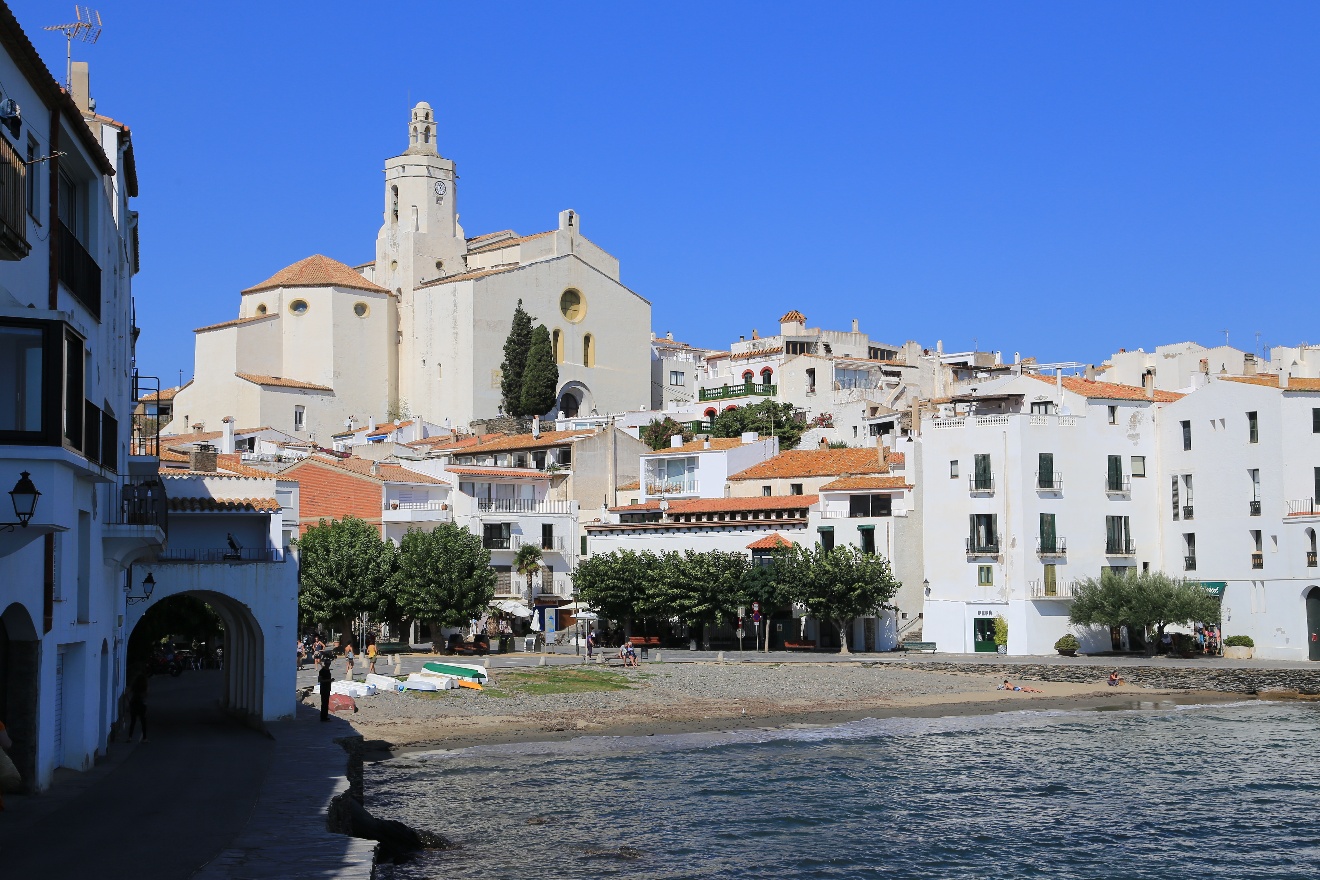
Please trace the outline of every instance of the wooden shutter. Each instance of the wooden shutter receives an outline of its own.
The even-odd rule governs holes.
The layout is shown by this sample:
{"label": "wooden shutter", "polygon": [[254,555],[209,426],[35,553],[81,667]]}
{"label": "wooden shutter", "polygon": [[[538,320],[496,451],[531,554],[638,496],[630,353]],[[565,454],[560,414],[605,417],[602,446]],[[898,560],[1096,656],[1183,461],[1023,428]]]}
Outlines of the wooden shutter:
{"label": "wooden shutter", "polygon": [[974,460],[974,470],[975,484],[978,489],[983,488],[989,488],[991,485],[991,460],[989,454],[976,454]]}
{"label": "wooden shutter", "polygon": [[1054,552],[1056,547],[1056,527],[1055,514],[1049,513],[1041,513],[1039,517],[1040,519],[1040,540],[1042,552]]}
{"label": "wooden shutter", "polygon": [[1053,470],[1053,453],[1040,453],[1038,465],[1038,487],[1043,488],[1053,488],[1054,481]]}
{"label": "wooden shutter", "polygon": [[1108,488],[1112,491],[1117,491],[1122,489],[1122,458],[1118,455],[1108,455]]}

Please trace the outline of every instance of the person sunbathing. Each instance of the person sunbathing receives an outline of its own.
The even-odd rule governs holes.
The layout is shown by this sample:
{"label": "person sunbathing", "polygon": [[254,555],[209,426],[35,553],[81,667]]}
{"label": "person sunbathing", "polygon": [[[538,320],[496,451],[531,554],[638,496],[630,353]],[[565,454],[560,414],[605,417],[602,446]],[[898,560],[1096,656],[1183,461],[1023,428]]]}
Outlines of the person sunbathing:
{"label": "person sunbathing", "polygon": [[1001,685],[996,688],[1000,690],[1030,693],[1044,693],[1041,690],[1025,686],[1017,685],[1012,685],[1009,680],[1005,679]]}

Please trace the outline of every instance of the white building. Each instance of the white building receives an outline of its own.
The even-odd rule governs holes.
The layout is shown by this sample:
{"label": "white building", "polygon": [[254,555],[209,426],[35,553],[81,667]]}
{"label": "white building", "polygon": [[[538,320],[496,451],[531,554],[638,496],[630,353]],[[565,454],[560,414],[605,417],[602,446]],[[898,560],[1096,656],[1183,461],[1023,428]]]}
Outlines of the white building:
{"label": "white building", "polygon": [[[926,590],[923,639],[935,642],[940,652],[994,651],[993,620],[1002,616],[1009,624],[1009,654],[1048,654],[1058,638],[1067,632],[1068,603],[1074,582],[1099,575],[1106,568],[1161,566],[1158,421],[1161,407],[1178,399],[1177,394],[1078,378],[1023,375],[988,382],[954,399],[921,421],[921,468],[917,482],[923,526]],[[1092,632],[1083,639],[1083,651],[1129,648],[1135,636]]]}
{"label": "white building", "polygon": [[1257,657],[1288,660],[1320,660],[1320,570],[1317,566],[1317,530],[1320,518],[1320,379],[1268,375],[1212,379],[1206,386],[1163,409],[1159,437],[1164,497],[1159,516],[1163,540],[1162,568],[1168,572],[1202,580],[1223,595],[1223,633],[1253,637]]}
{"label": "white building", "polygon": [[243,424],[265,424],[328,444],[351,417],[358,421],[422,415],[457,428],[500,414],[502,349],[517,302],[550,330],[561,381],[553,412],[569,415],[633,410],[650,401],[649,303],[622,284],[618,260],[581,235],[581,218],[575,211],[562,211],[556,228],[525,237],[508,230],[467,238],[458,222],[456,165],[436,152],[437,121],[429,104],[419,103],[410,114],[406,152],[385,162],[384,213],[372,261],[354,268],[319,255],[306,258],[243,292],[237,319],[197,330],[195,380],[175,396],[172,432],[188,430],[179,420],[211,427],[230,414]]}

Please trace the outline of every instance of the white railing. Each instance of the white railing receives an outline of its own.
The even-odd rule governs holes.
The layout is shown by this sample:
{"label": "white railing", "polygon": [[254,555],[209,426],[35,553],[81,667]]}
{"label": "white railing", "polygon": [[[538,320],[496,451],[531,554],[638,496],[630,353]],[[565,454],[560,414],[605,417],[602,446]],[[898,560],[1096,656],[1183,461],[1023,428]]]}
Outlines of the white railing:
{"label": "white railing", "polygon": [[391,501],[383,503],[383,510],[447,510],[449,505],[445,502],[434,501],[422,502],[408,502]]}
{"label": "white railing", "polygon": [[1056,582],[1053,586],[1048,586],[1040,579],[1028,582],[1029,594],[1032,599],[1069,600],[1073,598],[1078,581]]}
{"label": "white railing", "polygon": [[1049,426],[1049,419],[1043,415],[1036,414],[1030,416],[1029,424],[1032,426]]}
{"label": "white railing", "polygon": [[1315,498],[1305,498],[1287,502],[1288,512],[1288,516],[1308,516],[1317,515],[1318,507]]}
{"label": "white railing", "polygon": [[648,496],[652,496],[676,494],[697,494],[699,482],[695,477],[686,477],[682,478],[674,478],[656,479],[648,478],[646,486],[646,492]]}
{"label": "white railing", "polygon": [[521,499],[495,499],[491,500],[479,500],[476,507],[480,513],[520,513],[543,514],[566,514],[571,513],[572,501]]}
{"label": "white railing", "polygon": [[544,551],[563,553],[568,545],[564,535],[547,537],[535,535],[513,534],[512,539],[512,549],[516,550],[525,545],[537,546]]}
{"label": "white railing", "polygon": [[962,418],[942,419],[938,418],[930,420],[929,427],[935,429],[960,428],[964,426],[966,419]]}
{"label": "white railing", "polygon": [[978,416],[975,421],[977,426],[1006,426],[1010,424],[1009,416],[1005,415],[991,415],[987,416]]}
{"label": "white railing", "polygon": [[1070,415],[1060,415],[1058,418],[1059,427],[1075,427],[1077,424],[1077,417]]}

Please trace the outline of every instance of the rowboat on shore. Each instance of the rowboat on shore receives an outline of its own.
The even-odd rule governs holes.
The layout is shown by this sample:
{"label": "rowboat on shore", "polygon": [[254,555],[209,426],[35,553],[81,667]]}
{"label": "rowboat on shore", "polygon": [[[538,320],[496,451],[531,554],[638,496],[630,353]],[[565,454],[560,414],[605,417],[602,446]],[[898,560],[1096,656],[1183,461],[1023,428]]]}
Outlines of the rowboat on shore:
{"label": "rowboat on shore", "polygon": [[423,664],[423,673],[428,673],[468,680],[482,685],[488,681],[488,672],[484,667],[464,664],[432,661]]}

